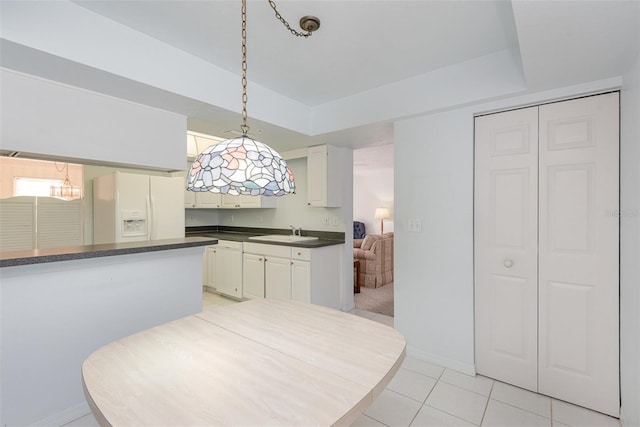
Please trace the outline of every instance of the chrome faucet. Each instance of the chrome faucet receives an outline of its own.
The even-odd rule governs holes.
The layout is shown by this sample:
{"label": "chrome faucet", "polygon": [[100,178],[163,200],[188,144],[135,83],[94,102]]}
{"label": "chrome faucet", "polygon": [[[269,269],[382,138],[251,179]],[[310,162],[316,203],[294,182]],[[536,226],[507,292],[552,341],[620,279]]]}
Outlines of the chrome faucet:
{"label": "chrome faucet", "polygon": [[296,236],[294,235],[302,236],[302,231],[301,227],[299,228],[294,227],[296,226],[290,225],[290,226],[292,229],[292,235]]}

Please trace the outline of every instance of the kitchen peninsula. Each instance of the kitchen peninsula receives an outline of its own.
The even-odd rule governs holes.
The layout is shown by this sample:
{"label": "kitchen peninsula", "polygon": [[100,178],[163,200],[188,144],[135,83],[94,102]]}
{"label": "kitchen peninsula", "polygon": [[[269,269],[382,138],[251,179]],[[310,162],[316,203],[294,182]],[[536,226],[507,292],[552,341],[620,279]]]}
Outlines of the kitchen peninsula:
{"label": "kitchen peninsula", "polygon": [[80,368],[87,356],[107,343],[160,324],[200,312],[202,305],[202,261],[203,247],[218,242],[214,238],[189,237],[178,239],[28,251],[4,252],[0,254],[0,309],[2,422],[7,425],[59,425],[90,412],[82,390]]}

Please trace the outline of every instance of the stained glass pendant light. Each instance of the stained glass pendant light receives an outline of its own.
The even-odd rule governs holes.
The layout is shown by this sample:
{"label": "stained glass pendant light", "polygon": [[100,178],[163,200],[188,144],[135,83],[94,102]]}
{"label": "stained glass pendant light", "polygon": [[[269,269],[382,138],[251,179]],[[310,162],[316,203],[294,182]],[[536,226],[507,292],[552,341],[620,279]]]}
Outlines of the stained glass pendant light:
{"label": "stained glass pendant light", "polygon": [[[198,192],[210,192],[234,195],[269,196],[281,196],[295,192],[294,175],[284,159],[274,150],[268,146],[248,136],[247,116],[246,39],[246,0],[242,0],[242,122],[241,127],[242,135],[210,146],[197,156],[192,165],[187,177],[187,190]],[[296,36],[307,37],[319,27],[319,20],[313,17],[317,23],[313,28],[304,28],[307,33],[300,33],[292,29],[276,10],[274,1],[268,0],[278,19]],[[308,21],[309,17],[305,17],[301,19],[301,26],[304,18]]]}

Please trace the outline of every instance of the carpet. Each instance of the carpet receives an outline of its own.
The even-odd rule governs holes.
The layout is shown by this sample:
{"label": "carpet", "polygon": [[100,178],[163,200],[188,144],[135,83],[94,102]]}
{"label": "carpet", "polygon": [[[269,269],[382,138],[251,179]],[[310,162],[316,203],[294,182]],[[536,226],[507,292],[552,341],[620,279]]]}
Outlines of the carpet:
{"label": "carpet", "polygon": [[355,308],[394,317],[393,283],[390,283],[378,288],[372,288],[360,287],[360,293],[355,293],[354,296]]}

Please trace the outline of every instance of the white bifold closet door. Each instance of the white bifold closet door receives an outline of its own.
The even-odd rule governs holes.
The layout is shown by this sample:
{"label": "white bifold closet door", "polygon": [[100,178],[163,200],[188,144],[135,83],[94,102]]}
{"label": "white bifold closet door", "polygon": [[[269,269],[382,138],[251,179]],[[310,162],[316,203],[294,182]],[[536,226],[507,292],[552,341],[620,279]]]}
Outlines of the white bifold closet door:
{"label": "white bifold closet door", "polygon": [[475,133],[476,143],[475,174],[475,223],[474,232],[476,363],[478,371],[484,375],[537,392],[538,286],[537,238],[538,160],[538,107],[531,107],[476,118]]}
{"label": "white bifold closet door", "polygon": [[476,365],[479,373],[519,386],[615,416],[619,416],[619,304],[618,267],[619,145],[618,92],[483,116],[476,119],[475,232],[475,269]]}

